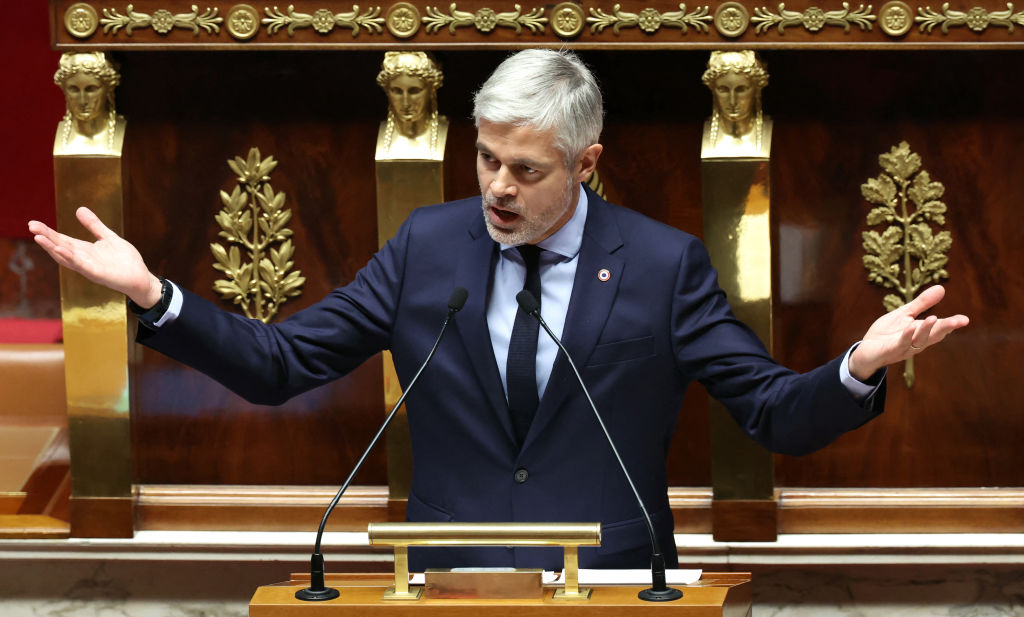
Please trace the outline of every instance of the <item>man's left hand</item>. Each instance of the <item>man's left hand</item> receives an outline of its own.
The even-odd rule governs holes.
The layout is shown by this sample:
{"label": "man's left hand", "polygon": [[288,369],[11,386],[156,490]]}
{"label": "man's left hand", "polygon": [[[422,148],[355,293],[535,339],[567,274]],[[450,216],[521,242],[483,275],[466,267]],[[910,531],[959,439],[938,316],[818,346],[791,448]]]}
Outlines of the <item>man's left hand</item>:
{"label": "man's left hand", "polygon": [[873,323],[858,346],[850,357],[849,368],[851,375],[861,381],[866,381],[881,368],[907,359],[920,353],[925,349],[940,342],[951,332],[969,324],[968,317],[960,314],[944,318],[929,316],[923,319],[918,317],[939,303],[946,293],[942,286],[936,285],[927,289],[910,302],[882,316]]}

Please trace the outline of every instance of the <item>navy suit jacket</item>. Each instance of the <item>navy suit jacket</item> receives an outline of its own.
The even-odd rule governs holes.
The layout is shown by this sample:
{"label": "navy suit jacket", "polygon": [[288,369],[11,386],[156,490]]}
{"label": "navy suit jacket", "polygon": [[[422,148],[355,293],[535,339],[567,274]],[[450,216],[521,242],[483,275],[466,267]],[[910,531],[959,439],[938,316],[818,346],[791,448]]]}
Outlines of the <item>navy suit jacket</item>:
{"label": "navy suit jacket", "polygon": [[[446,300],[456,285],[468,289],[468,300],[407,403],[415,465],[406,517],[416,521],[601,521],[603,546],[580,551],[582,567],[648,567],[648,537],[635,500],[564,357],[560,353],[522,449],[516,444],[486,322],[487,297],[498,248],[485,229],[479,197],[415,210],[396,235],[357,275],[353,282],[279,324],[268,325],[223,311],[187,291],[179,318],[156,331],[140,331],[141,342],[199,369],[253,402],[274,404],[346,373],[383,348],[392,350],[399,378],[406,384],[431,347],[446,312]],[[775,363],[753,333],[732,315],[703,245],[690,235],[589,195],[589,209],[563,337],[653,518],[664,554],[674,564],[673,522],[666,493],[666,457],[687,383],[699,379],[731,412],[744,431],[773,451],[798,455],[817,449],[882,412],[885,388],[860,405],[839,381],[839,358],[806,374],[797,374]],[[467,565],[506,565],[561,568],[560,550],[499,548],[437,549],[412,554],[413,568]],[[516,470],[527,471],[526,482],[515,480]],[[612,273],[606,282],[597,277],[602,268]]]}

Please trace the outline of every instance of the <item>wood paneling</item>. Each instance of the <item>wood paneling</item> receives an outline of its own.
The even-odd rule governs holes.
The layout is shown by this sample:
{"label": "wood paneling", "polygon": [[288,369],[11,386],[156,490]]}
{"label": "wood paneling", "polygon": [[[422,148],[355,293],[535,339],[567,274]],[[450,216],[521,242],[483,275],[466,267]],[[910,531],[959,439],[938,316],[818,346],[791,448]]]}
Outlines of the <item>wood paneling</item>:
{"label": "wood paneling", "polygon": [[869,205],[860,197],[859,184],[881,172],[876,157],[904,139],[922,158],[924,168],[946,186],[947,224],[953,238],[948,267],[947,296],[937,314],[967,313],[972,319],[970,327],[916,359],[917,383],[909,391],[903,383],[901,366],[890,367],[887,410],[883,416],[818,453],[799,459],[780,457],[776,467],[777,486],[860,487],[1022,486],[1024,477],[1017,445],[1024,434],[1024,416],[1017,412],[1024,397],[1024,383],[1015,376],[1024,345],[1019,309],[1024,287],[1024,231],[1017,212],[1024,199],[1019,148],[1024,138],[1024,109],[1018,104],[1020,91],[1005,81],[1019,60],[1015,54],[967,52],[940,53],[782,54],[767,56],[773,79],[767,104],[775,117],[775,194],[778,230],[813,247],[799,259],[791,254],[776,283],[790,292],[778,293],[775,327],[776,357],[785,364],[804,371],[838,354],[860,335],[880,311],[884,290],[867,282],[860,239]]}
{"label": "wood paneling", "polygon": [[[974,319],[970,328],[917,359],[918,383],[908,392],[896,367],[891,371],[887,414],[812,456],[777,459],[777,485],[817,487],[1022,486],[1024,477],[1016,447],[1024,428],[1019,406],[1024,386],[1015,376],[1022,340],[1016,306],[1021,300],[1024,235],[1014,220],[1024,197],[1017,149],[1024,140],[1024,122],[1015,81],[1019,58],[1011,52],[763,51],[772,77],[765,94],[765,108],[774,118],[773,168],[776,256],[775,350],[779,360],[805,371],[843,352],[881,311],[882,290],[867,283],[859,237],[868,208],[858,186],[879,173],[877,156],[905,138],[935,179],[945,184],[951,232],[949,296],[939,313],[964,312]],[[352,278],[374,249],[372,162],[376,128],[384,109],[383,95],[373,82],[381,56],[376,52],[123,54],[124,77],[118,105],[129,118],[127,230],[153,269],[213,300],[209,243],[216,240],[217,191],[232,188],[232,175],[223,161],[257,146],[280,161],[271,183],[288,194],[298,249],[295,261],[308,280],[304,295],[283,307],[287,316]],[[248,405],[208,379],[146,351],[134,372],[136,407],[133,423],[137,482],[143,483],[230,484],[336,484],[346,473],[383,417],[379,364],[374,360],[347,377],[274,409]],[[701,125],[711,106],[700,79],[707,52],[617,52],[584,52],[606,92],[605,154],[598,166],[610,199],[697,234],[701,228],[699,150]],[[447,70],[439,107],[451,120],[446,179],[449,194],[457,198],[476,193],[469,97],[505,52],[447,52],[437,54]],[[698,385],[688,393],[669,457],[671,484],[682,487],[709,485],[706,395]],[[376,452],[356,483],[381,484],[386,481],[383,452]]]}

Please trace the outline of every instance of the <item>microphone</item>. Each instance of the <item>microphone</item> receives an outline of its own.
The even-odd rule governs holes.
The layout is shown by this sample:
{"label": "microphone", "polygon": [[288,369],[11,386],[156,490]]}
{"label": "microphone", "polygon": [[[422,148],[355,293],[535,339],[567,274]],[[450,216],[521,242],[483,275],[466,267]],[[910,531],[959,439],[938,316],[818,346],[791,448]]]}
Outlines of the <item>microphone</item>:
{"label": "microphone", "polygon": [[621,469],[637,500],[648,529],[652,551],[651,565],[652,573],[652,587],[639,592],[638,597],[643,600],[657,602],[671,601],[681,598],[683,594],[679,589],[667,587],[666,580],[666,570],[664,557],[660,550],[652,521],[638,492],[631,478],[576,366],[564,345],[548,326],[540,314],[540,304],[528,290],[523,290],[517,294],[516,298],[521,310],[535,318],[563,353],[568,361]]}
{"label": "microphone", "polygon": [[456,287],[451,293],[448,303],[448,311],[436,340],[426,358],[385,420],[380,428],[327,508],[319,527],[316,538],[314,550],[311,557],[311,583],[310,587],[297,591],[294,596],[301,601],[324,601],[334,599],[340,595],[337,589],[326,587],[324,577],[324,561],[321,551],[321,543],[327,520],[370,452],[380,438],[424,370],[433,357],[453,315],[462,309],[468,297],[468,291],[462,287]]}

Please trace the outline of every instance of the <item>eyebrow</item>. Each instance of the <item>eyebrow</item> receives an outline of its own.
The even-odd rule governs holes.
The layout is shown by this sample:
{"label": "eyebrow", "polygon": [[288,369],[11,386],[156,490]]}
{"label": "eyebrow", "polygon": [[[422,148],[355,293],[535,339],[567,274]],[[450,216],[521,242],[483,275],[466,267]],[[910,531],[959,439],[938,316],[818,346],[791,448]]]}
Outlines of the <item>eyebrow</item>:
{"label": "eyebrow", "polygon": [[[534,169],[543,170],[550,167],[542,162],[527,158],[514,158],[506,163],[510,164],[529,167]],[[494,156],[490,149],[485,146],[482,142],[476,141],[476,148],[477,150],[490,156]]]}

